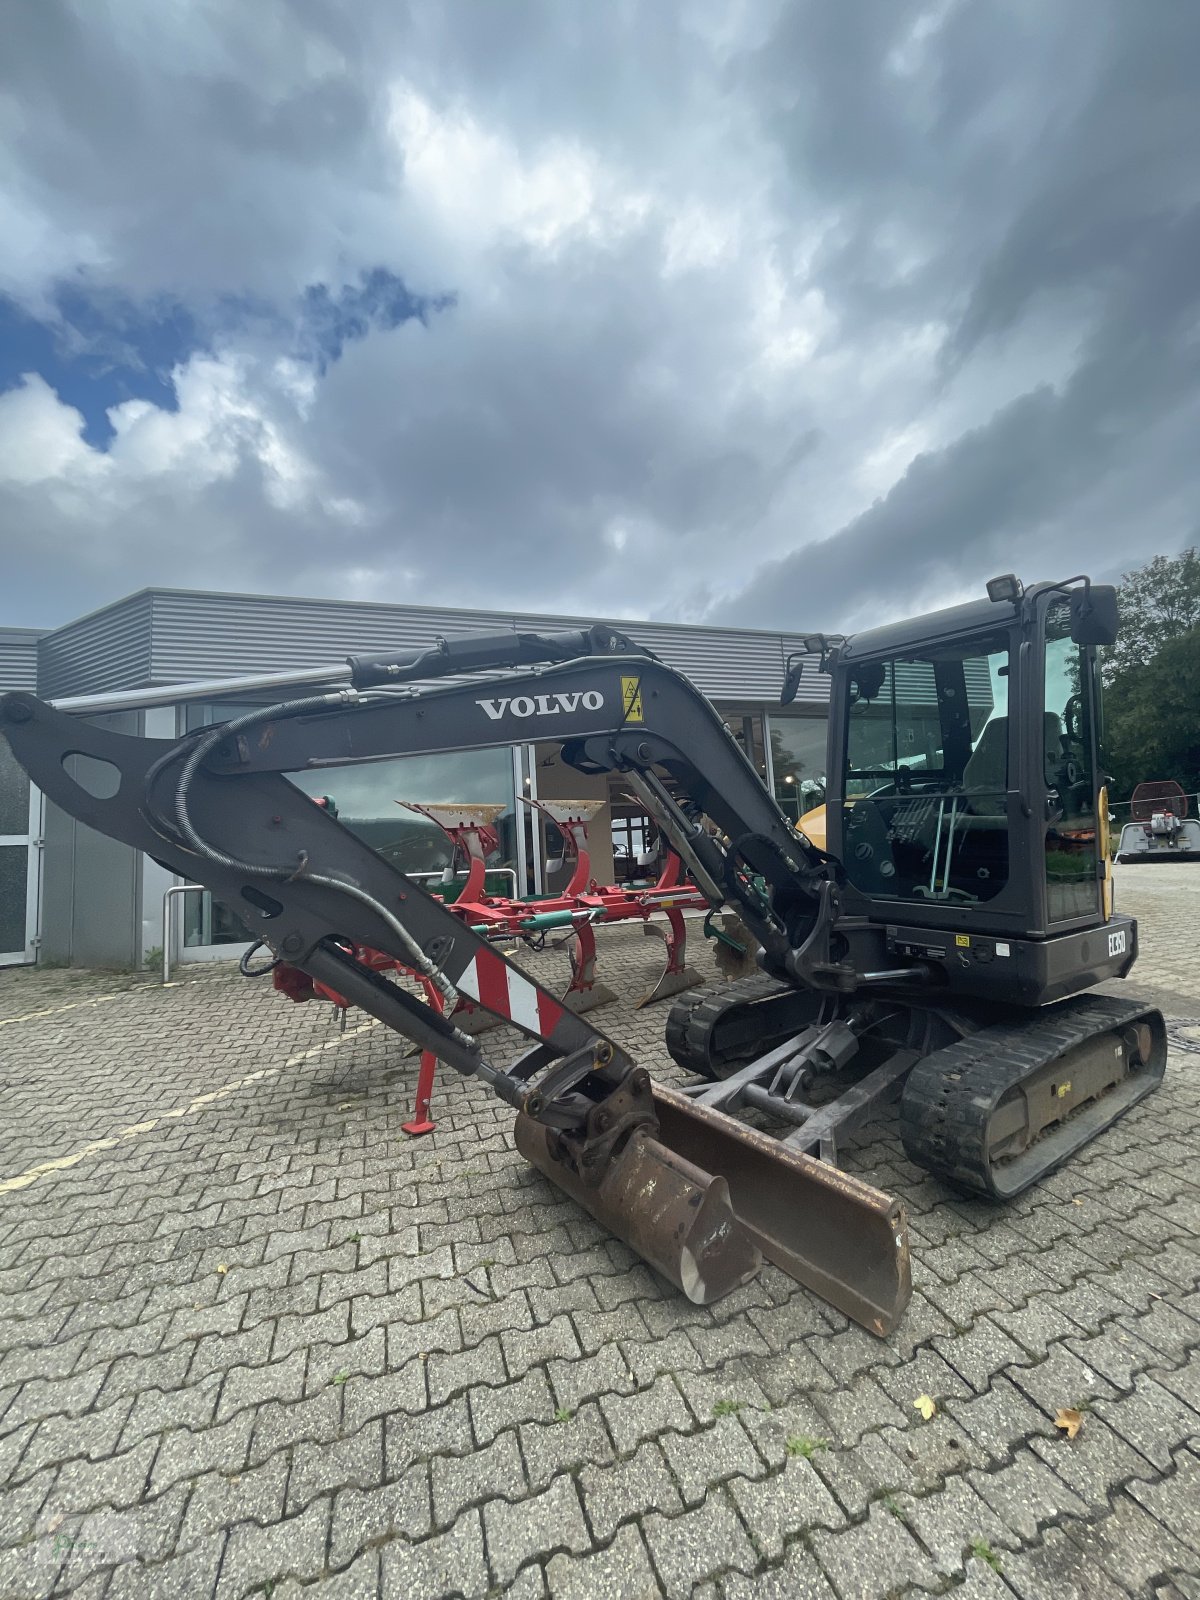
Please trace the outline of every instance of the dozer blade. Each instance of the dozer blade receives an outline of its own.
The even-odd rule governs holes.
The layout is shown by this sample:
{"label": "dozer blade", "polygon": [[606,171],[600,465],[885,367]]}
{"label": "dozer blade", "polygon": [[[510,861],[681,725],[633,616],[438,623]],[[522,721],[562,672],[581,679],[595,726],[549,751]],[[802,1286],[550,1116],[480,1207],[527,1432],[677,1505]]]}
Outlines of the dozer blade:
{"label": "dozer blade", "polygon": [[633,1132],[597,1183],[592,1186],[556,1155],[557,1135],[522,1111],[517,1118],[514,1140],[521,1154],[696,1304],[709,1304],[756,1275],[762,1263],[758,1246],[732,1213],[726,1181],[701,1170],[642,1130]]}
{"label": "dozer blade", "polygon": [[902,1203],[858,1178],[814,1157],[786,1148],[778,1140],[699,1104],[671,1089],[655,1083],[653,1091],[661,1141],[679,1156],[725,1178],[735,1217],[768,1260],[873,1333],[882,1337],[894,1330],[908,1303],[912,1290],[907,1217]]}
{"label": "dozer blade", "polygon": [[895,1329],[909,1301],[912,1290],[907,1217],[901,1202],[857,1178],[813,1157],[785,1147],[777,1140],[656,1083],[653,1092],[661,1141],[678,1155],[726,1179],[735,1217],[769,1261],[873,1333],[883,1337]]}
{"label": "dozer blade", "polygon": [[754,1275],[764,1257],[873,1333],[883,1337],[895,1328],[912,1294],[907,1221],[902,1204],[867,1183],[655,1083],[652,1094],[659,1125],[656,1138],[640,1131],[631,1137],[597,1185],[590,1186],[556,1156],[556,1134],[523,1113],[517,1119],[516,1144],[527,1159],[698,1304],[708,1304]]}

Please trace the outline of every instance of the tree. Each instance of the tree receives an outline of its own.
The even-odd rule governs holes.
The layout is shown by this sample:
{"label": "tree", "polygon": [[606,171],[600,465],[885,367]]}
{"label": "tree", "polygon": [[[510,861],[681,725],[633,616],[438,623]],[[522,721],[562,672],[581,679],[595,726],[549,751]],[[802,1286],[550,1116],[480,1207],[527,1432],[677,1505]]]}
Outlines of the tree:
{"label": "tree", "polygon": [[1174,779],[1190,794],[1200,790],[1200,624],[1179,636],[1168,640],[1147,663],[1122,671],[1105,692],[1106,755],[1115,780],[1115,792],[1126,796],[1139,781]]}
{"label": "tree", "polygon": [[1105,654],[1105,680],[1111,683],[1129,672],[1148,666],[1162,647],[1200,625],[1200,554],[1194,546],[1173,558],[1158,555],[1142,567],[1124,575],[1119,590],[1120,632],[1116,645]]}

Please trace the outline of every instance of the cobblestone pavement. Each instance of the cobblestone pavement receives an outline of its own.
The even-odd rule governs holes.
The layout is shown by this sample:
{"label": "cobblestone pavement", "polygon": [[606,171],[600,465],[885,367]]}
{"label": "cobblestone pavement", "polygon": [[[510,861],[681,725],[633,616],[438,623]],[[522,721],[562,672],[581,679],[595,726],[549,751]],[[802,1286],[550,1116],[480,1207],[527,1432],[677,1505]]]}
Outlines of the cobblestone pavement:
{"label": "cobblestone pavement", "polygon": [[[1123,869],[1120,902],[1145,917],[1138,988],[1168,997],[1175,1044],[1165,1088],[1029,1197],[1001,1211],[957,1198],[912,1168],[887,1134],[851,1153],[852,1165],[911,1206],[916,1294],[898,1334],[880,1343],[773,1270],[708,1311],[689,1306],[513,1155],[505,1113],[478,1086],[441,1075],[432,1138],[405,1138],[416,1065],[383,1030],[356,1017],[341,1037],[323,1007],[294,1005],[219,968],[170,987],[97,974],[15,972],[0,976],[0,1394],[0,1596],[369,1596],[552,1596],[849,1597],[952,1591],[963,1599],[1200,1598],[1200,963],[1196,955],[1199,867]],[[616,928],[601,936],[603,975],[636,996],[653,972],[658,947]],[[663,1072],[663,1010],[610,1007],[597,1020]],[[1077,1438],[1055,1429],[1060,1406],[1083,1414]],[[563,957],[545,955],[538,974],[563,971]],[[913,1404],[922,1395],[937,1403],[927,1422]]]}

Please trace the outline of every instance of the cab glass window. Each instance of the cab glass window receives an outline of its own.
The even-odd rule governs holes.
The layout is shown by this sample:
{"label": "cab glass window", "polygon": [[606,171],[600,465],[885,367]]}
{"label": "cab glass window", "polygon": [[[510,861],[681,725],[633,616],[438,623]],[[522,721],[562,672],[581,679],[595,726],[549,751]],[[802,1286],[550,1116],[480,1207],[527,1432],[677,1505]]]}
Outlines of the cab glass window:
{"label": "cab glass window", "polygon": [[1008,879],[1008,639],[1002,632],[899,656],[864,662],[851,669],[845,784],[844,852],[850,881],[869,896],[955,904],[988,901],[1001,891]]}

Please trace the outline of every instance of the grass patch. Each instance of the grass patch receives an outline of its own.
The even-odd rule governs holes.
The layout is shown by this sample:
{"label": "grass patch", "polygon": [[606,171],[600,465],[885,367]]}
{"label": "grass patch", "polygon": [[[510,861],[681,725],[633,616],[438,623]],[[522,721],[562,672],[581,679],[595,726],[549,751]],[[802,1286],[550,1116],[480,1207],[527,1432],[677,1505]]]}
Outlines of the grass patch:
{"label": "grass patch", "polygon": [[981,1537],[976,1537],[971,1541],[970,1548],[972,1555],[985,1562],[998,1573],[1001,1571],[1001,1563],[999,1557],[991,1548],[988,1542]]}
{"label": "grass patch", "polygon": [[573,1413],[569,1408],[563,1407],[558,1407],[554,1413],[554,1420],[559,1423],[567,1423],[572,1419]]}
{"label": "grass patch", "polygon": [[718,1418],[737,1414],[743,1408],[746,1403],[736,1399],[720,1399],[713,1405],[713,1415]]}
{"label": "grass patch", "polygon": [[810,1459],[819,1451],[828,1450],[830,1443],[829,1439],[802,1435],[788,1437],[785,1447],[788,1457]]}

